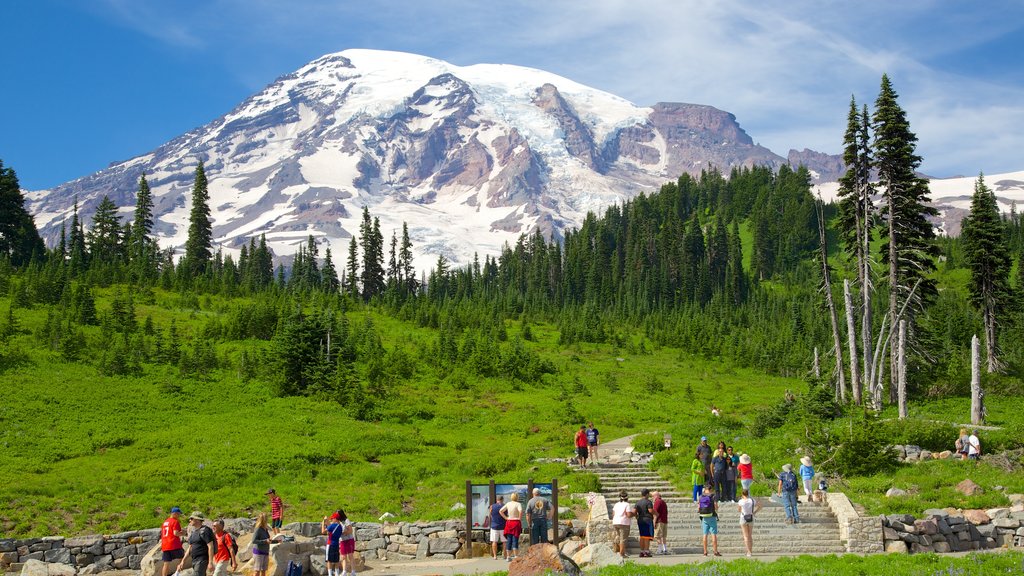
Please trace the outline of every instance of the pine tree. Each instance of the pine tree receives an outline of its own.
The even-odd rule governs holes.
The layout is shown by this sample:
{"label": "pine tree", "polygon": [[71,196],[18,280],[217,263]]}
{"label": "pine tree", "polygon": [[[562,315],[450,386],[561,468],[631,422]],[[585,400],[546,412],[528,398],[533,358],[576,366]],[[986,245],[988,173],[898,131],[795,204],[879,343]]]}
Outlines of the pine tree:
{"label": "pine tree", "polygon": [[85,270],[88,264],[88,254],[85,242],[85,236],[82,224],[78,214],[78,202],[76,196],[74,204],[71,224],[69,248],[69,267],[73,276],[78,274]]}
{"label": "pine tree", "polygon": [[412,261],[412,243],[409,236],[407,223],[403,221],[401,242],[399,252],[399,272],[400,280],[405,284],[406,295],[410,295],[415,293],[417,288],[416,286],[417,282]]}
{"label": "pine tree", "polygon": [[838,194],[841,198],[839,226],[840,234],[847,252],[856,262],[858,286],[861,292],[861,304],[860,308],[862,361],[860,368],[851,365],[853,402],[861,404],[861,392],[869,387],[872,380],[872,292],[870,254],[871,231],[874,225],[874,209],[872,201],[873,186],[870,181],[871,171],[870,119],[866,105],[862,113],[858,112],[855,99],[851,97],[847,129],[844,139],[843,160],[848,169],[840,179],[840,186]]}
{"label": "pine tree", "polygon": [[152,194],[144,173],[140,176],[138,190],[136,196],[136,203],[133,221],[131,225],[131,233],[128,238],[129,252],[128,256],[136,278],[149,278],[155,276],[156,270],[156,246],[150,235],[152,231],[153,221],[153,203]]}
{"label": "pine tree", "polygon": [[89,249],[92,261],[96,264],[102,266],[109,266],[121,262],[122,229],[116,206],[105,194],[93,215],[92,225],[88,234]]}
{"label": "pine tree", "polygon": [[983,175],[979,175],[975,185],[970,214],[962,221],[962,234],[965,260],[971,272],[970,300],[982,313],[984,326],[987,367],[989,374],[1000,369],[996,345],[999,322],[1010,294],[1009,280],[1011,260],[1004,236],[1004,228],[994,193],[985,185]]}
{"label": "pine tree", "polygon": [[[922,159],[915,152],[917,137],[911,130],[905,113],[897,102],[897,96],[887,75],[883,75],[873,117],[874,139],[874,167],[878,173],[879,184],[885,203],[884,218],[886,225],[884,230],[883,261],[889,268],[888,278],[890,291],[888,313],[890,364],[890,397],[895,390],[896,377],[899,373],[895,334],[900,319],[908,319],[908,326],[913,327],[913,319],[936,294],[935,281],[929,276],[935,269],[934,259],[938,251],[933,241],[935,233],[926,217],[937,215],[937,211],[928,205],[928,185],[926,180],[918,177],[916,171]],[[881,385],[876,383],[873,398],[874,407],[879,410],[881,402]]]}
{"label": "pine tree", "polygon": [[346,263],[344,291],[350,295],[354,299],[359,297],[359,271],[357,251],[357,241],[355,237],[352,237],[349,244],[348,255]]}
{"label": "pine tree", "polygon": [[364,300],[368,301],[383,292],[385,273],[383,259],[383,238],[380,232],[379,219],[370,217],[368,207],[363,208],[363,218],[360,228],[360,242],[362,249],[363,261],[361,281],[362,285],[362,295]]}
{"label": "pine tree", "polygon": [[325,249],[324,263],[321,272],[322,281],[321,284],[323,291],[330,294],[337,294],[340,285],[336,268],[334,264],[329,244]]}
{"label": "pine tree", "polygon": [[45,257],[45,247],[31,215],[26,210],[17,175],[12,168],[5,167],[0,159],[0,257],[8,258],[13,266],[20,266],[29,263],[34,256],[41,258]]}
{"label": "pine tree", "polygon": [[190,222],[182,266],[187,278],[193,279],[205,273],[209,268],[212,256],[212,225],[210,216],[208,184],[203,163],[201,159],[197,164],[192,192],[192,204],[190,214]]}

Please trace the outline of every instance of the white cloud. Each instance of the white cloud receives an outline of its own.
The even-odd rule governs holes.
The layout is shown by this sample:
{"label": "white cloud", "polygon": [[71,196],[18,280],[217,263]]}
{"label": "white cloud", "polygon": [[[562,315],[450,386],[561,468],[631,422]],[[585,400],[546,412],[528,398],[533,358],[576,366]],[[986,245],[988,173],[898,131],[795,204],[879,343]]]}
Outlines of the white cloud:
{"label": "white cloud", "polygon": [[897,3],[879,1],[822,3],[810,1],[596,0],[585,3],[537,0],[484,3],[466,0],[368,2],[348,0],[293,0],[286,5],[270,0],[211,0],[184,11],[179,4],[144,0],[104,0],[112,19],[177,47],[204,52],[252,90],[320,55],[354,46],[416,52],[462,64],[501,62],[542,68],[647,105],[661,100],[709,104],[733,113],[754,139],[783,155],[790,147],[839,152],[850,94],[862,103],[873,104],[882,72],[889,72],[918,137],[925,170],[940,175],[984,171],[993,173],[1021,168],[1018,151],[1024,146],[1024,88],[966,74],[967,65],[948,70],[947,64],[991,40],[1013,33],[1024,19],[1024,5],[1006,1],[955,4],[939,0]]}

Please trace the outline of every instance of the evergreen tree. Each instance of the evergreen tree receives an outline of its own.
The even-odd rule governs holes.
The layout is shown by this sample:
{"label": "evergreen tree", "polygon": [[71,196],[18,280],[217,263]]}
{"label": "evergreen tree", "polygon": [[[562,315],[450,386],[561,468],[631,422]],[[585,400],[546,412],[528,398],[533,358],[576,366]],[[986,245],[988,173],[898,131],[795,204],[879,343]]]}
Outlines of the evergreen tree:
{"label": "evergreen tree", "polygon": [[1000,364],[997,358],[996,340],[1000,317],[1004,310],[1010,294],[1009,278],[1011,265],[1011,259],[1005,242],[1003,225],[994,193],[984,183],[983,175],[979,175],[975,185],[970,214],[962,221],[962,234],[966,263],[971,272],[970,301],[982,312],[984,328],[987,365],[987,371],[991,373],[999,370]]}
{"label": "evergreen tree", "polygon": [[[899,372],[895,332],[900,319],[907,318],[909,327],[913,327],[913,319],[936,294],[935,281],[929,276],[935,268],[934,259],[938,252],[934,239],[934,232],[926,217],[937,215],[937,211],[928,205],[928,185],[926,180],[918,177],[916,171],[922,159],[915,152],[917,138],[910,128],[905,112],[897,102],[897,96],[887,75],[883,75],[873,117],[874,139],[874,167],[878,172],[879,186],[885,201],[883,260],[888,266],[889,298],[888,314],[890,363],[890,397],[895,390],[896,377]],[[873,399],[876,409],[880,408],[881,390],[877,383]]]}
{"label": "evergreen tree", "polygon": [[101,266],[109,266],[121,262],[122,230],[120,219],[117,213],[117,207],[105,194],[93,215],[92,225],[88,234],[89,250],[92,262]]}
{"label": "evergreen tree", "polygon": [[323,291],[330,294],[335,294],[338,292],[340,285],[336,268],[334,264],[329,244],[325,249],[324,263],[321,272],[322,281],[321,284]]}
{"label": "evergreen tree", "polygon": [[0,159],[0,257],[8,258],[13,266],[21,266],[28,263],[35,256],[41,258],[45,256],[45,247],[31,215],[26,210],[17,175],[12,168],[5,167]]}
{"label": "evergreen tree", "polygon": [[203,162],[199,160],[195,171],[189,227],[182,267],[187,278],[193,279],[205,273],[210,266],[212,255],[212,225],[210,215],[208,185]]}
{"label": "evergreen tree", "polygon": [[363,299],[367,301],[383,293],[385,273],[383,258],[383,238],[380,231],[379,219],[375,218],[371,219],[368,207],[363,208],[363,220],[360,227],[361,236],[360,241],[363,255],[361,283]]}
{"label": "evergreen tree", "polygon": [[359,271],[357,251],[357,241],[355,237],[352,237],[349,244],[348,255],[346,263],[345,284],[343,288],[345,292],[355,299],[359,297]]}
{"label": "evergreen tree", "polygon": [[132,267],[137,278],[149,278],[154,276],[156,272],[156,255],[157,249],[155,243],[151,237],[153,222],[153,203],[152,194],[144,173],[140,176],[138,190],[136,196],[136,203],[133,221],[131,225],[131,233],[128,238],[129,252],[128,256]]}
{"label": "evergreen tree", "polygon": [[412,294],[416,292],[416,286],[417,282],[415,272],[412,261],[412,243],[409,236],[407,223],[403,221],[401,243],[400,245],[398,262],[400,279],[405,284],[406,294]]}
{"label": "evergreen tree", "polygon": [[76,197],[74,204],[71,225],[69,248],[69,265],[72,275],[77,275],[86,269],[88,262],[88,255],[85,242],[85,236],[82,224],[78,214],[78,202]]}

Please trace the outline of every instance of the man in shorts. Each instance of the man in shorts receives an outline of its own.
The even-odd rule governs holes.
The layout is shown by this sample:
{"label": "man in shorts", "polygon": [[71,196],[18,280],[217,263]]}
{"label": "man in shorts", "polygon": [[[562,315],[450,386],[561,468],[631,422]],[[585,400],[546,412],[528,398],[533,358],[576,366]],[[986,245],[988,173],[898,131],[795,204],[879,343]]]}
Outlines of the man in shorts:
{"label": "man in shorts", "polygon": [[161,546],[163,567],[161,572],[162,576],[168,576],[173,573],[179,564],[180,560],[184,558],[184,551],[181,539],[185,534],[181,527],[179,519],[182,513],[179,507],[173,506],[170,515],[164,522],[161,527]]}
{"label": "man in shorts", "polygon": [[[505,518],[501,516],[500,511],[504,504],[504,497],[497,494],[495,503],[490,506],[489,515],[490,538],[492,550],[492,559],[497,559],[497,552],[499,544],[504,541]],[[508,560],[508,550],[503,547],[503,558]]]}
{"label": "man in shorts", "polygon": [[661,497],[660,492],[654,490],[653,495],[654,498],[653,505],[655,519],[654,524],[654,535],[658,545],[657,554],[668,554],[667,541],[667,532],[668,512],[667,503]]}
{"label": "man in shorts", "polygon": [[721,556],[718,550],[718,527],[717,523],[718,519],[717,511],[718,507],[718,503],[713,485],[705,484],[703,492],[698,501],[698,512],[701,522],[703,555],[707,557],[708,551],[707,547],[708,536],[711,535],[713,544],[713,552],[715,556]]}
{"label": "man in shorts", "polygon": [[589,422],[586,432],[588,443],[589,458],[596,465],[599,461],[598,449],[599,441],[599,431],[595,428],[593,423]]}
{"label": "man in shorts", "polygon": [[581,425],[579,430],[576,434],[574,439],[576,448],[576,452],[582,468],[586,468],[587,459],[589,454],[588,447],[588,442],[586,434],[586,426]]}
{"label": "man in shorts", "polygon": [[322,522],[321,533],[327,535],[326,550],[326,563],[328,576],[336,576],[339,574],[340,556],[340,543],[344,530],[340,522],[340,516],[336,511],[333,515],[324,517]]}
{"label": "man in shorts", "polygon": [[265,494],[269,496],[271,507],[271,527],[275,535],[279,534],[283,523],[283,503],[281,499],[276,493],[275,488],[270,488]]}
{"label": "man in shorts", "polygon": [[651,557],[650,545],[654,535],[654,512],[653,505],[649,497],[650,493],[649,489],[645,488],[641,490],[641,499],[637,501],[634,507],[634,513],[637,522],[640,542],[640,557]]}

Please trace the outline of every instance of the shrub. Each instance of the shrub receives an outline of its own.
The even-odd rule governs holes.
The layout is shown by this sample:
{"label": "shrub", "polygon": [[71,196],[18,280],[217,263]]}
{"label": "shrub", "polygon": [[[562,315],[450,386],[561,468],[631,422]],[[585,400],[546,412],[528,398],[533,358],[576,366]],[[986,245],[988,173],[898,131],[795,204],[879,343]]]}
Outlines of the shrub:
{"label": "shrub", "polygon": [[632,445],[635,450],[642,452],[652,452],[656,453],[664,450],[664,442],[663,435],[655,433],[639,434],[632,440]]}
{"label": "shrub", "polygon": [[896,467],[897,463],[895,452],[891,448],[886,427],[881,424],[876,416],[866,413],[863,416],[836,422],[835,436],[840,440],[833,456],[834,468],[842,475],[870,475],[890,470]]}

